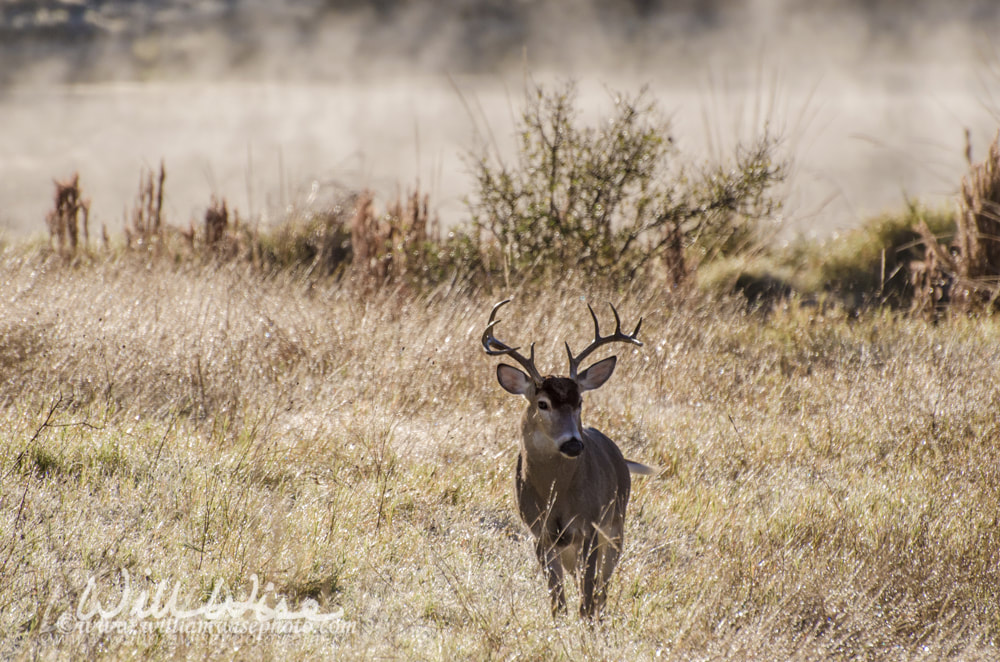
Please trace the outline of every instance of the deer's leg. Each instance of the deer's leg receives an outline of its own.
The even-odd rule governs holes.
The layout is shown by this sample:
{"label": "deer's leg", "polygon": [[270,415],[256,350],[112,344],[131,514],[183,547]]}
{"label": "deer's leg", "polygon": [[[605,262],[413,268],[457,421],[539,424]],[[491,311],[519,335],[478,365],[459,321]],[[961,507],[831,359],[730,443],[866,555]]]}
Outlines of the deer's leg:
{"label": "deer's leg", "polygon": [[581,593],[580,616],[585,619],[589,619],[599,615],[600,610],[603,605],[603,598],[604,592],[599,570],[601,564],[602,550],[594,536],[586,541],[581,549],[580,560],[583,566],[580,576],[580,589]]}
{"label": "deer's leg", "polygon": [[595,582],[595,612],[599,617],[605,605],[607,594],[607,589],[621,553],[623,537],[619,535],[609,540],[604,540],[600,548],[600,553],[597,558]]}
{"label": "deer's leg", "polygon": [[594,613],[599,619],[606,602],[607,592],[607,587],[610,582],[611,575],[617,563],[619,552],[618,548],[611,544],[601,547],[595,566],[596,570],[594,596]]}
{"label": "deer's leg", "polygon": [[536,554],[546,576],[551,603],[552,612],[554,616],[566,612],[566,603],[563,585],[563,569],[559,553],[552,544],[546,544],[543,538],[539,538],[536,544]]}

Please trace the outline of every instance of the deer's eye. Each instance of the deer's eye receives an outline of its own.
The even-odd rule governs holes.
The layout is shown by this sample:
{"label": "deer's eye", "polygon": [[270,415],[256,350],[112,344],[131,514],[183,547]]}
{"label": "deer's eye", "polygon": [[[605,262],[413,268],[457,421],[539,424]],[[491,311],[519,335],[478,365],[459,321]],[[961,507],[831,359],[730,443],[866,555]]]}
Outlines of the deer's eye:
{"label": "deer's eye", "polygon": [[537,404],[538,409],[543,411],[549,409],[549,404],[545,401],[539,401]]}

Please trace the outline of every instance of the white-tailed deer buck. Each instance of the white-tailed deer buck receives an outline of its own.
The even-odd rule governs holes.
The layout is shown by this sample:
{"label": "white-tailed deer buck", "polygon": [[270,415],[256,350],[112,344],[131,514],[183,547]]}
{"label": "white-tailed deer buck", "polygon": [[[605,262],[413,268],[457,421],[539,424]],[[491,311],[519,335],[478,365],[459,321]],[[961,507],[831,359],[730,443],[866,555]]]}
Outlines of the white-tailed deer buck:
{"label": "white-tailed deer buck", "polygon": [[507,392],[525,397],[529,404],[522,420],[522,441],[515,474],[515,488],[520,514],[536,541],[535,552],[546,576],[554,614],[566,611],[563,578],[564,568],[577,577],[581,596],[580,615],[586,618],[599,617],[606,599],[606,588],[618,560],[624,537],[624,520],[631,487],[630,473],[651,474],[651,468],[626,460],[615,443],[595,428],[584,428],[581,423],[582,392],[598,388],[610,378],[617,363],[615,355],[597,362],[580,372],[579,363],[599,347],[616,341],[642,346],[637,339],[642,319],[631,334],[623,334],[618,313],[612,305],[616,326],[614,334],[601,337],[597,316],[588,304],[595,328],[595,340],[575,357],[566,342],[570,376],[541,376],[534,364],[534,343],[528,358],[495,337],[496,313],[509,299],[495,305],[481,340],[487,355],[509,357],[521,365],[526,372],[505,364],[497,365],[498,382]]}

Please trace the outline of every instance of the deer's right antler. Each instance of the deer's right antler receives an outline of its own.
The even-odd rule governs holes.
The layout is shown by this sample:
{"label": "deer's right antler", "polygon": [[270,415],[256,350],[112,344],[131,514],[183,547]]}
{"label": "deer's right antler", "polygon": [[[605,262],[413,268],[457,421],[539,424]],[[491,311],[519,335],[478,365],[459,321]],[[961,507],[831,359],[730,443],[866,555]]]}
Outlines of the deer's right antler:
{"label": "deer's right antler", "polygon": [[519,347],[512,347],[497,339],[493,333],[493,329],[501,320],[495,320],[496,312],[504,305],[512,300],[507,299],[496,304],[491,311],[490,318],[482,337],[482,344],[486,353],[492,356],[505,355],[518,362],[527,372],[530,378],[537,384],[541,384],[543,380],[534,364],[534,342],[530,348],[530,356],[526,358],[518,352]]}

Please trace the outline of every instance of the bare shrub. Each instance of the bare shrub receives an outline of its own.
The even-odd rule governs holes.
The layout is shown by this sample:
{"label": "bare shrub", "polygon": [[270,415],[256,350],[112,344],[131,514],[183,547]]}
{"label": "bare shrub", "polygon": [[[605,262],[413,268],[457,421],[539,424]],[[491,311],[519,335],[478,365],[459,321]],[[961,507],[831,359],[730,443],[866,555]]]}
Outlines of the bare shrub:
{"label": "bare shrub", "polygon": [[438,236],[438,221],[429,213],[429,195],[421,195],[418,187],[404,199],[398,198],[386,206],[385,214],[376,214],[373,193],[364,190],[358,199],[351,225],[352,272],[360,282],[374,285],[411,279],[419,274],[426,262],[426,255],[432,243],[436,243]]}
{"label": "bare shrub", "polygon": [[137,197],[132,210],[126,221],[125,228],[126,245],[130,248],[141,248],[148,249],[162,244],[165,230],[162,211],[163,207],[163,189],[166,176],[164,163],[161,161],[158,174],[151,170],[143,170],[140,174],[140,179]]}
{"label": "bare shrub", "polygon": [[352,269],[359,278],[367,278],[371,277],[384,278],[385,274],[381,258],[384,252],[384,245],[388,237],[388,230],[387,225],[377,218],[374,209],[374,196],[372,192],[365,190],[360,196],[357,202],[355,212],[350,224],[351,230]]}
{"label": "bare shrub", "polygon": [[217,200],[213,197],[210,205],[206,210],[204,223],[205,241],[206,247],[210,249],[214,247],[224,240],[229,226],[229,214],[225,199]]}
{"label": "bare shrub", "polygon": [[958,300],[971,304],[977,299],[981,302],[987,301],[993,306],[996,302],[1000,272],[1000,131],[989,148],[987,158],[983,163],[972,165],[968,174],[963,178],[960,196],[955,245],[957,252],[956,266],[960,287],[953,295]]}
{"label": "bare shrub", "polygon": [[955,217],[956,225],[955,239],[950,246],[943,245],[925,224],[917,227],[927,251],[924,259],[913,263],[911,267],[912,278],[917,294],[915,308],[924,311],[933,311],[947,304],[966,310],[997,310],[1000,293],[1000,131],[990,146],[984,163],[970,164],[970,170],[963,179]]}
{"label": "bare shrub", "polygon": [[62,254],[74,254],[79,247],[81,230],[85,246],[89,241],[89,218],[90,200],[83,200],[78,173],[74,173],[71,179],[63,181],[55,181],[54,208],[45,216],[51,239]]}
{"label": "bare shrub", "polygon": [[932,313],[950,303],[956,269],[955,260],[947,246],[941,243],[939,239],[923,221],[915,227],[924,248],[924,258],[910,262],[910,277],[914,292],[913,307],[914,312]]}

